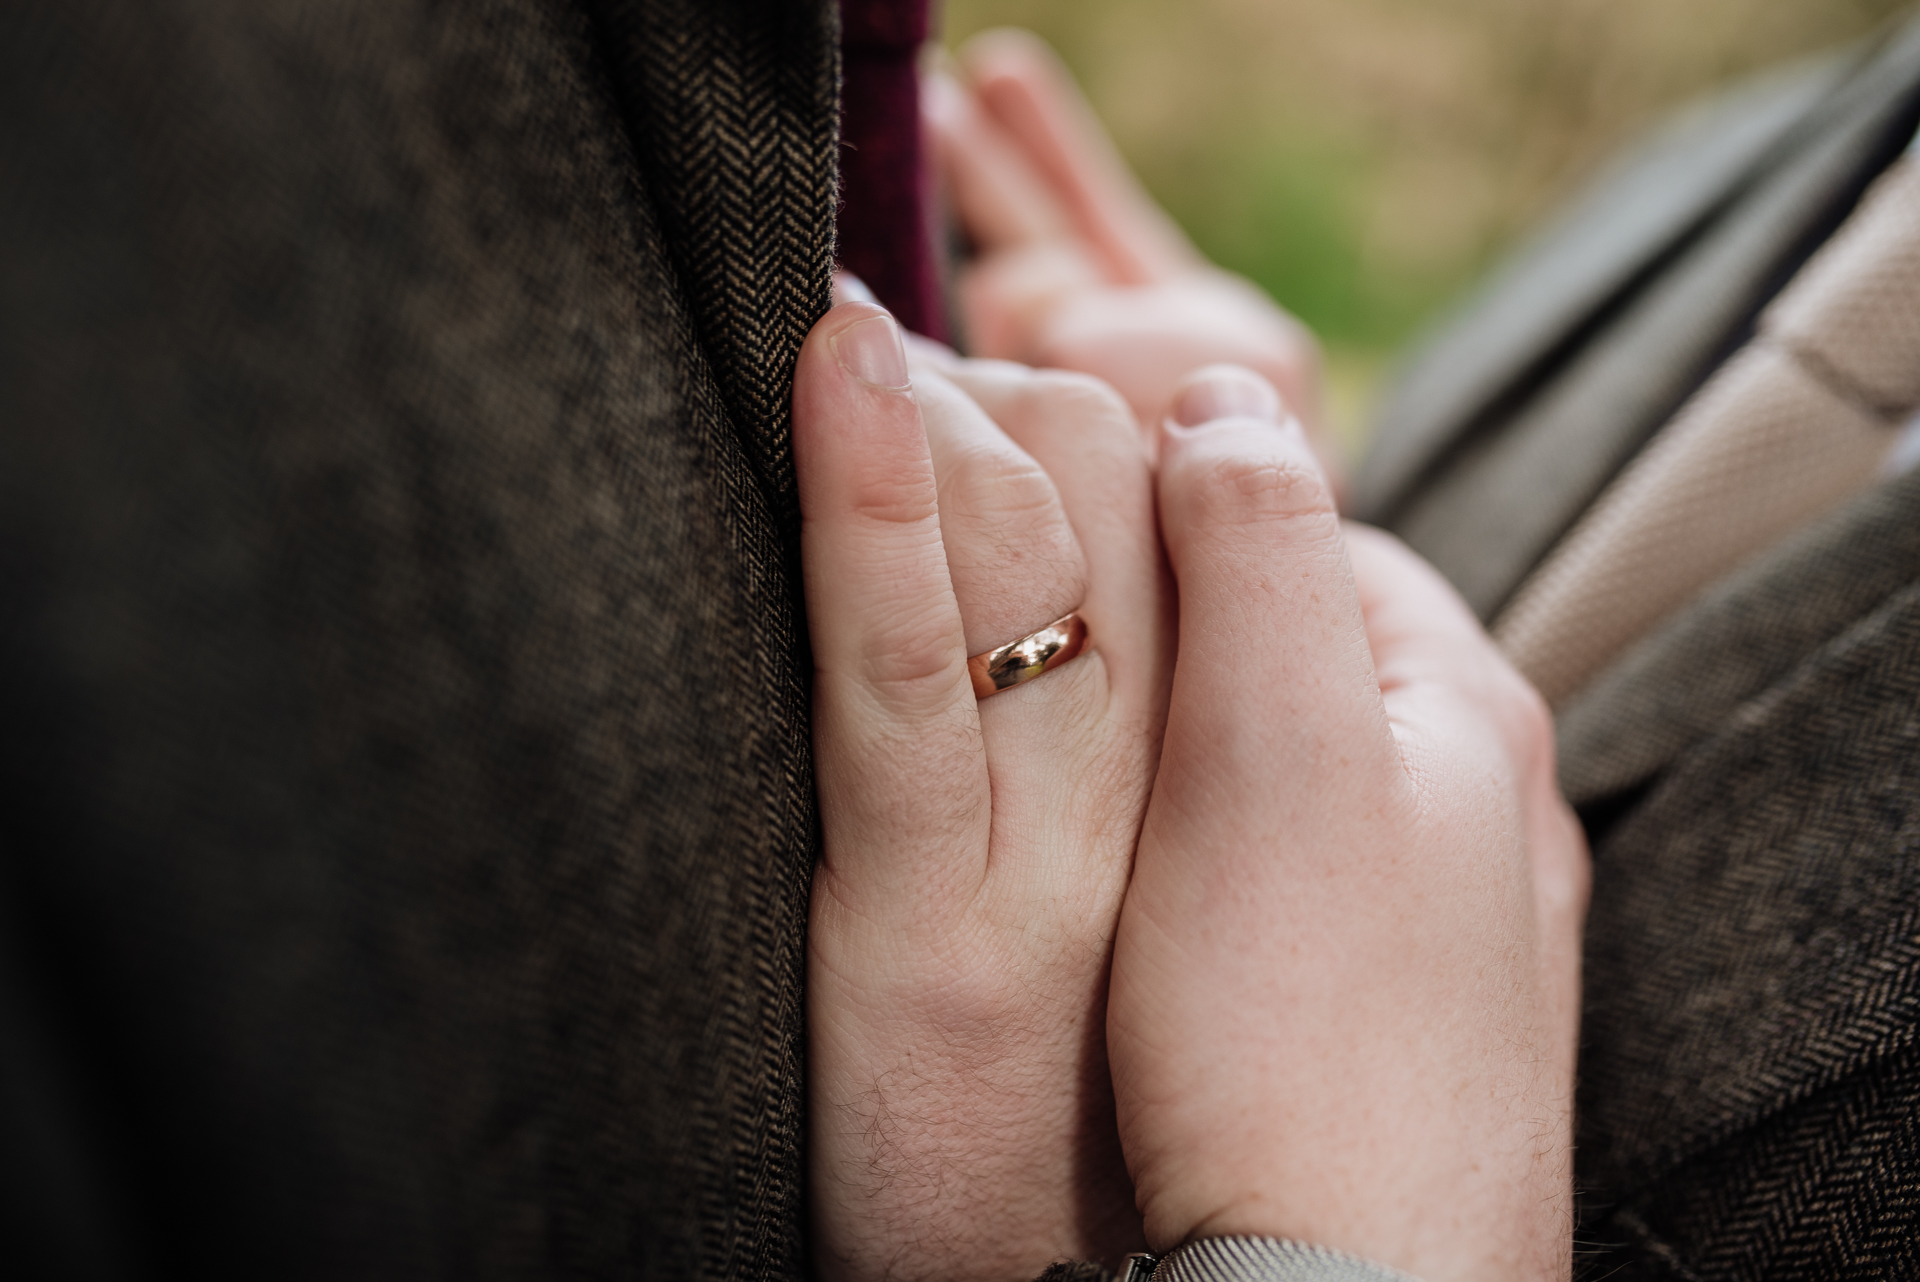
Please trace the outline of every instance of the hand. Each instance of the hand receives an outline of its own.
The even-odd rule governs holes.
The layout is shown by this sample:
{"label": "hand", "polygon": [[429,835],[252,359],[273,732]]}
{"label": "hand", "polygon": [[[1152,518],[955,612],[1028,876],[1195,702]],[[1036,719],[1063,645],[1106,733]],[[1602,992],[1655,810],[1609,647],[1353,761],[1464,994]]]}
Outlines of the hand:
{"label": "hand", "polygon": [[[795,377],[793,433],[803,515],[804,576],[815,666],[814,733],[824,841],[812,895],[808,976],[810,1177],[815,1256],[825,1277],[1023,1278],[1059,1257],[1110,1258],[1141,1245],[1141,1228],[1119,1150],[1105,1050],[1105,1000],[1111,943],[1155,766],[1171,660],[1167,581],[1154,530],[1152,481],[1136,424],[1116,395],[1086,377],[945,359],[947,373],[906,365],[894,323],[872,305],[837,306],[809,335]],[[1093,650],[1018,688],[976,702],[965,661],[1077,610],[1089,625]]]}
{"label": "hand", "polygon": [[1254,369],[1274,384],[1314,435],[1325,467],[1338,484],[1344,468],[1325,429],[1319,350],[1311,334],[1250,282],[1212,267],[1135,181],[1053,52],[1027,32],[999,31],[975,38],[961,53],[972,89],[941,74],[928,78],[925,109],[960,220],[980,252],[958,281],[958,298],[970,345],[976,354],[1092,373],[1115,386],[1150,430],[1157,430],[1179,380],[1198,367],[1224,361]]}
{"label": "hand", "polygon": [[1584,836],[1555,788],[1551,728],[1543,703],[1503,660],[1464,605],[1434,572],[1385,534],[1342,525],[1298,425],[1278,423],[1249,374],[1213,370],[1182,391],[1182,419],[1201,422],[1209,407],[1241,411],[1192,429],[1168,427],[1158,477],[1162,531],[1179,589],[1179,654],[1161,762],[1115,949],[1108,1036],[1123,1142],[1153,1249],[1225,1233],[1282,1236],[1347,1250],[1435,1281],[1564,1278],[1570,1269],[1570,1117],[1578,1012],[1579,932],[1589,879]]}

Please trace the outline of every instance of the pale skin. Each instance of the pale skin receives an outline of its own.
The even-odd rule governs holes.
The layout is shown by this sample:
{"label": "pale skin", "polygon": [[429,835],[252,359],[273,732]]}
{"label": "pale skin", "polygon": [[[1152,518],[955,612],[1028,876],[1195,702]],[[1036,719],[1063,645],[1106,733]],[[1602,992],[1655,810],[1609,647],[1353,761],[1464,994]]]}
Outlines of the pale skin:
{"label": "pale skin", "polygon": [[1115,950],[1108,1028],[1122,1139],[1150,1241],[1160,1250],[1194,1237],[1241,1233],[1289,1237],[1347,1250],[1431,1279],[1564,1277],[1570,1268],[1570,1116],[1578,1014],[1578,942],[1588,880],[1584,837],[1554,786],[1551,726],[1543,704],[1493,648],[1469,612],[1438,576],[1383,533],[1341,525],[1302,434],[1232,417],[1167,435],[1159,479],[1163,529],[1180,592],[1180,648],[1165,744]]}
{"label": "pale skin", "polygon": [[[1545,711],[1438,577],[1383,534],[1342,528],[1305,437],[1266,385],[1244,370],[1203,370],[1175,398],[1197,429],[1165,429],[1158,476],[1149,478],[1125,413],[1093,384],[996,364],[917,370],[912,388],[861,379],[846,333],[891,325],[869,304],[846,304],[822,321],[802,354],[794,412],[806,579],[816,661],[816,741],[824,836],[810,935],[809,1046],[816,1253],[831,1277],[1027,1277],[1058,1257],[1111,1258],[1140,1241],[1162,1251],[1199,1234],[1263,1233],[1339,1247],[1438,1281],[1565,1276],[1570,1258],[1569,1129],[1585,844],[1555,789]],[[976,702],[963,669],[968,655],[1049,621],[1078,594],[1098,650],[1022,687]],[[1168,689],[1168,599],[1149,504],[1156,498],[1177,596],[1180,653]],[[1021,452],[987,407],[1035,448]]]}
{"label": "pale skin", "polygon": [[[1151,478],[1130,413],[1114,394],[1086,377],[980,364],[916,369],[910,389],[890,320],[872,305],[842,305],[809,337],[795,382],[795,447],[800,466],[805,577],[815,660],[815,741],[825,846],[813,889],[809,968],[811,1162],[816,1254],[828,1277],[1023,1277],[1056,1255],[1113,1256],[1144,1243],[1120,1148],[1105,1053],[1105,1004],[1110,948],[1156,761],[1171,665],[1170,593],[1153,528]],[[1076,607],[1103,638],[1094,652],[1031,684],[976,702],[965,659],[1047,625]]]}
{"label": "pale skin", "polygon": [[[1024,1278],[1058,1258],[1104,1258],[1226,1232],[1282,1236],[1344,1249],[1435,1281],[1564,1278],[1570,1270],[1570,1115],[1587,868],[1584,839],[1554,786],[1551,727],[1543,707],[1440,578],[1387,535],[1339,522],[1326,469],[1269,376],[1201,362],[1244,313],[1230,308],[1124,398],[1091,378],[957,358],[916,344],[911,372],[883,312],[855,302],[834,309],[808,338],[795,381],[794,448],[801,489],[823,835],[808,948],[811,1202],[817,1263],[828,1278]],[[1028,684],[977,702],[963,671],[966,657],[1030,632],[1078,605],[1094,651]],[[1275,329],[1261,324],[1242,337],[1272,354]]]}

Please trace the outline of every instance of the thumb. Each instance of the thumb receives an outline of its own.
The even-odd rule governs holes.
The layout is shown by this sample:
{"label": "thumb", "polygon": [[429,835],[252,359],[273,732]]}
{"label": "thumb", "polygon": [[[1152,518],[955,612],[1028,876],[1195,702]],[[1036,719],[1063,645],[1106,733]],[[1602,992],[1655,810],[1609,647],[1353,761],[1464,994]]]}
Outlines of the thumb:
{"label": "thumb", "polygon": [[942,541],[931,453],[896,323],[883,309],[857,301],[834,308],[811,332],[798,359],[793,398],[793,439],[802,515],[803,572],[815,669],[814,732],[824,840],[823,864],[841,894],[883,893],[987,850],[988,783],[962,628]]}

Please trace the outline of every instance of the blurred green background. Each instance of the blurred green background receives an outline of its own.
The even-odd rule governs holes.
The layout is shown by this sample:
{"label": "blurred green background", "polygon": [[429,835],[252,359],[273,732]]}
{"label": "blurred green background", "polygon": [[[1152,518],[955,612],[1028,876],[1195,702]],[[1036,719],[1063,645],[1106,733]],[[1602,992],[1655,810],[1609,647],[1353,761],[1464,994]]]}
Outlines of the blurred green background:
{"label": "blurred green background", "polygon": [[1251,277],[1317,329],[1328,347],[1336,416],[1348,434],[1357,431],[1392,353],[1610,154],[1673,105],[1746,72],[1860,37],[1911,5],[1911,0],[946,0],[945,31],[950,46],[987,27],[1016,24],[1038,32],[1059,50],[1147,186],[1215,261]]}

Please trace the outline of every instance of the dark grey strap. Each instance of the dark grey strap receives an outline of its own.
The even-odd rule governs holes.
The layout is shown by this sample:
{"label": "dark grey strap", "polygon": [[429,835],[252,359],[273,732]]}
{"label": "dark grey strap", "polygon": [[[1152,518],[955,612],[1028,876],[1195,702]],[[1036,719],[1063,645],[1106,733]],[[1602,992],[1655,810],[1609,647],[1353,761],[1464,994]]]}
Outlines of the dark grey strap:
{"label": "dark grey strap", "polygon": [[1162,1257],[1152,1274],[1152,1282],[1418,1282],[1409,1275],[1338,1251],[1275,1238],[1232,1236],[1202,1239],[1185,1244]]}

